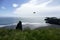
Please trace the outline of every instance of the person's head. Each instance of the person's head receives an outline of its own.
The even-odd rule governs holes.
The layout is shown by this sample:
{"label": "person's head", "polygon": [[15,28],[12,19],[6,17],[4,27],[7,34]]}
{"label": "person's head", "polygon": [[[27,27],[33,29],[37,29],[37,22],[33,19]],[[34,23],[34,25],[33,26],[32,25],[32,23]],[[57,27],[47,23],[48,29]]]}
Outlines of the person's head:
{"label": "person's head", "polygon": [[21,23],[21,21],[18,22]]}

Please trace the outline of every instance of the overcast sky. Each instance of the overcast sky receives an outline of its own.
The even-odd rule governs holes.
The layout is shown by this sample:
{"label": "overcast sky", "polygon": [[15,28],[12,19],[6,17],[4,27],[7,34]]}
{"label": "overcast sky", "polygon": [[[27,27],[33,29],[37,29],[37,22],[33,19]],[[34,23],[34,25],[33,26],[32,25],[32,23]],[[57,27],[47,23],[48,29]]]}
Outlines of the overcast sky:
{"label": "overcast sky", "polygon": [[[55,17],[53,16],[60,17],[60,0],[0,0],[0,17],[41,17],[52,16]],[[35,13],[36,14],[33,13],[34,11]]]}

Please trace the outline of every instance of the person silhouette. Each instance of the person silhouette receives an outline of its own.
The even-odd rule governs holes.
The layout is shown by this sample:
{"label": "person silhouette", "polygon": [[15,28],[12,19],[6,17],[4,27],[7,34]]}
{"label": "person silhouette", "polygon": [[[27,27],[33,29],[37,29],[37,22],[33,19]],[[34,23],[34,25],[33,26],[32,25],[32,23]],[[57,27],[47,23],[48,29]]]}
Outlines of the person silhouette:
{"label": "person silhouette", "polygon": [[16,29],[22,30],[22,22],[20,20],[16,27]]}

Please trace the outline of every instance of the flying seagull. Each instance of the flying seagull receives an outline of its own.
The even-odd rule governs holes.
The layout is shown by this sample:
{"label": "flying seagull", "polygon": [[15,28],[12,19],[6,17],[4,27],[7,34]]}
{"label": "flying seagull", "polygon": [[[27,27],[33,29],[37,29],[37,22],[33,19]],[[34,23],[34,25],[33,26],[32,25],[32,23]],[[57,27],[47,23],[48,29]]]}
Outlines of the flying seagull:
{"label": "flying seagull", "polygon": [[35,14],[37,12],[32,12]]}

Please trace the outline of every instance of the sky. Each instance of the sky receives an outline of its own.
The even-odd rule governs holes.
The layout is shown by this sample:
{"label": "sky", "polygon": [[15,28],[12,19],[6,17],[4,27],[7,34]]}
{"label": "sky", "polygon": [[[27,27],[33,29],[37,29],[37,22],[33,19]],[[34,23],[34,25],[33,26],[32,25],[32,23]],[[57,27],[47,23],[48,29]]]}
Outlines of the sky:
{"label": "sky", "polygon": [[[0,0],[0,17],[60,17],[60,0]],[[35,13],[34,14],[34,12],[35,12]]]}

